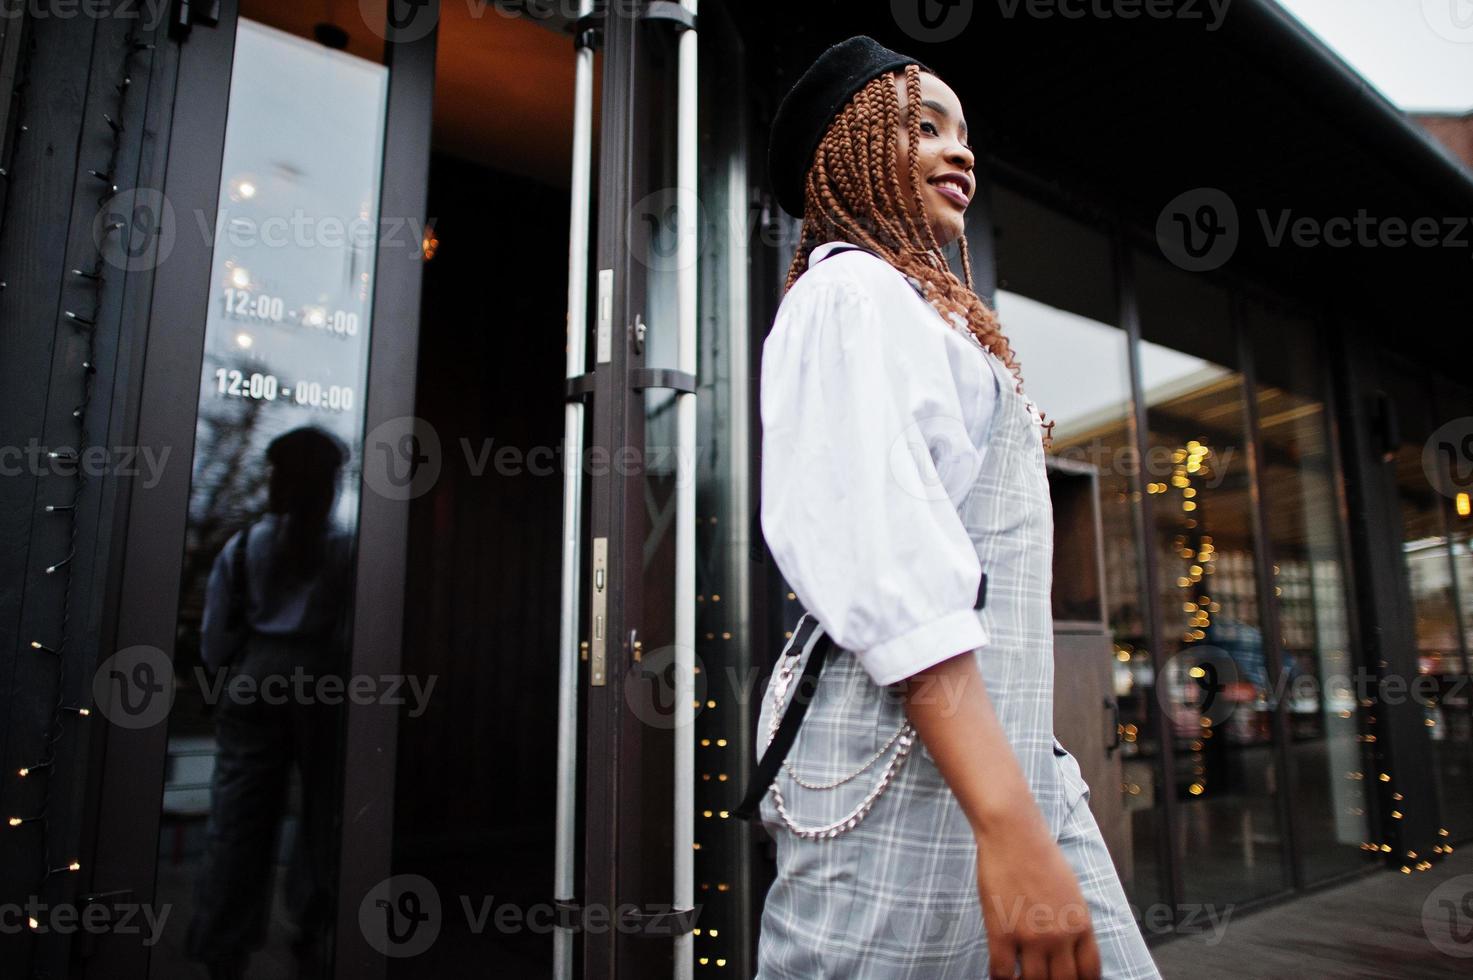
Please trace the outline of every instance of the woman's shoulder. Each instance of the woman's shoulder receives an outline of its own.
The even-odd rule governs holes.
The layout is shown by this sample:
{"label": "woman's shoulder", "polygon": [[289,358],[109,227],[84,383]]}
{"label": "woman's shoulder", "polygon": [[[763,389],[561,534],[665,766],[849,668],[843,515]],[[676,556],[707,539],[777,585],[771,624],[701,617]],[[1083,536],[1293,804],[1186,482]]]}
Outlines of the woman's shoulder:
{"label": "woman's shoulder", "polygon": [[784,297],[778,312],[779,318],[804,320],[842,314],[847,319],[887,324],[891,332],[903,332],[902,323],[922,324],[936,315],[909,279],[887,261],[872,252],[842,243],[830,243],[814,249],[809,266]]}
{"label": "woman's shoulder", "polygon": [[852,320],[872,322],[882,327],[888,343],[903,345],[913,341],[936,342],[950,335],[972,338],[963,321],[957,321],[955,330],[942,319],[940,314],[924,297],[919,283],[874,253],[845,243],[830,243],[814,248],[808,268],[784,298],[779,310],[779,319],[808,320],[836,315]]}
{"label": "woman's shoulder", "polygon": [[842,242],[830,242],[815,248],[810,255],[808,268],[795,283],[789,295],[823,291],[834,288],[876,301],[891,302],[907,297],[917,298],[907,278],[886,260],[869,250]]}

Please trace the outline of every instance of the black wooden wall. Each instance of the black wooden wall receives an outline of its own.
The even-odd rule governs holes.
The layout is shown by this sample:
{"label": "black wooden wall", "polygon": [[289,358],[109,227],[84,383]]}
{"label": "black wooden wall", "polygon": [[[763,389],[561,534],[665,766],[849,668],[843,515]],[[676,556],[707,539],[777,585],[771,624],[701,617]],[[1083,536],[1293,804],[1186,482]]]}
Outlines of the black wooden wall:
{"label": "black wooden wall", "polygon": [[[0,466],[0,800],[0,903],[87,904],[87,896],[106,887],[91,879],[85,857],[88,821],[85,791],[89,756],[99,764],[103,731],[89,692],[95,665],[108,652],[109,600],[121,557],[114,545],[127,501],[134,411],[128,400],[139,374],[151,282],[149,226],[147,188],[159,186],[173,93],[174,53],[149,3],[79,4],[67,17],[49,9],[5,22],[5,43],[17,57],[0,61],[0,87],[13,63],[14,86],[0,88],[7,102],[0,199]],[[87,946],[67,934],[25,931],[0,933],[0,972],[7,976],[62,976]]]}

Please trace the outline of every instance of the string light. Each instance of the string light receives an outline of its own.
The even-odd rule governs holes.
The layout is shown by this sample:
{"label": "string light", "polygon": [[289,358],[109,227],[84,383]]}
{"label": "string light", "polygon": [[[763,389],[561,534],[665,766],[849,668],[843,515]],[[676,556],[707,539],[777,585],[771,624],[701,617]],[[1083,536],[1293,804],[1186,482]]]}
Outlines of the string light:
{"label": "string light", "polygon": [[[79,365],[80,398],[73,402],[60,402],[76,427],[75,447],[47,451],[53,472],[73,478],[69,501],[42,505],[42,514],[67,517],[68,525],[63,532],[68,543],[67,554],[43,568],[46,576],[62,575],[60,635],[50,643],[35,639],[29,640],[32,651],[50,655],[56,664],[55,683],[56,701],[41,740],[42,759],[12,771],[19,781],[12,786],[36,787],[42,797],[32,816],[13,815],[6,818],[6,827],[18,830],[32,824],[39,824],[40,881],[33,892],[39,895],[50,877],[80,873],[82,864],[76,860],[54,866],[47,815],[51,800],[51,772],[57,759],[56,746],[69,730],[63,719],[68,713],[80,719],[90,717],[91,707],[67,702],[67,655],[72,602],[72,565],[77,551],[78,509],[89,483],[84,468],[78,465],[88,441],[88,412],[94,388],[98,327],[102,320],[106,261],[101,251],[102,241],[128,228],[124,220],[110,220],[100,226],[103,237],[96,240],[95,258],[90,268],[82,264],[67,271],[78,286],[92,290],[90,307],[63,307],[60,321],[72,327],[84,348]],[[100,209],[119,191],[118,179],[125,174],[121,157],[124,113],[131,90],[130,61],[137,53],[154,51],[155,43],[139,39],[131,25],[122,39],[121,79],[114,87],[117,103],[114,110],[83,118],[100,118],[111,138],[109,157],[103,165],[85,170],[102,187],[96,200]],[[16,151],[30,131],[24,118],[28,100],[20,96],[12,114],[16,121],[11,160],[0,171],[6,182],[0,213],[8,201],[15,174]],[[27,91],[35,43],[26,46],[12,91],[18,97]],[[30,931],[39,933],[42,924],[33,916],[26,918]],[[35,957],[37,971],[45,958]],[[82,146],[94,145],[83,139]]]}

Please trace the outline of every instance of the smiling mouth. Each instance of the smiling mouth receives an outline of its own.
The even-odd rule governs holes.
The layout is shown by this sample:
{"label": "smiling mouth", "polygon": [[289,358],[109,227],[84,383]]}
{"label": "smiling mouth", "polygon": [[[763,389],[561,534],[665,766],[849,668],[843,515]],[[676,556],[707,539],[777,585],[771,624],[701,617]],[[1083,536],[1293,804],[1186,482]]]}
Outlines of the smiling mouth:
{"label": "smiling mouth", "polygon": [[954,204],[965,209],[969,204],[969,198],[967,192],[962,187],[959,179],[947,177],[943,177],[931,181],[932,186],[936,188],[940,194]]}

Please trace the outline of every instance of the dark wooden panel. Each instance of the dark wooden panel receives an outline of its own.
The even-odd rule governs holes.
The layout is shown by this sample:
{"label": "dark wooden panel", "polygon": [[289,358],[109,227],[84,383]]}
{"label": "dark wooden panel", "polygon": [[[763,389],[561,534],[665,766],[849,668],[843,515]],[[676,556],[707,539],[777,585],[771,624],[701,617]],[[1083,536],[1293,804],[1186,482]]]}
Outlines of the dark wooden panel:
{"label": "dark wooden panel", "polygon": [[[15,69],[20,84],[9,104],[13,142],[7,147],[3,237],[0,246],[0,381],[7,393],[0,415],[0,445],[22,453],[0,484],[0,628],[0,721],[6,815],[47,817],[0,841],[0,900],[36,895],[49,904],[74,902],[79,893],[100,890],[87,833],[89,752],[101,746],[99,715],[82,716],[69,709],[89,707],[92,670],[108,644],[119,548],[117,505],[131,485],[122,463],[133,457],[131,378],[135,369],[139,298],[147,295],[151,271],[124,269],[109,237],[96,235],[94,223],[103,213],[127,209],[132,187],[149,186],[158,173],[157,145],[150,124],[160,124],[158,93],[172,78],[168,54],[139,44],[153,39],[140,19],[92,16],[7,19],[8,38],[26,37]],[[8,932],[0,941],[0,958],[19,975],[33,969],[58,975],[90,945],[51,931],[38,940]],[[84,452],[81,478],[43,458],[50,449]],[[43,875],[80,858],[81,873]],[[33,639],[56,648],[60,655],[39,654],[29,646]],[[16,770],[51,762],[22,781]],[[67,310],[94,324],[90,327],[66,317]],[[125,192],[115,199],[106,192],[111,183]],[[46,504],[72,508],[48,514]]]}
{"label": "dark wooden panel", "polygon": [[[384,976],[387,960],[370,946],[359,922],[359,907],[366,894],[389,875],[394,817],[393,773],[396,761],[398,706],[376,702],[350,705],[346,722],[336,962],[335,975],[341,980],[373,980]],[[435,29],[421,34],[420,26],[439,17],[437,1],[411,8],[403,40],[386,42],[384,61],[390,68],[379,215],[385,233],[402,221],[419,228],[425,222],[437,35]],[[361,677],[400,674],[403,636],[403,597],[409,509],[407,502],[366,491],[360,497],[360,533],[354,592],[352,673]],[[423,263],[419,248],[379,248],[374,278],[373,319],[364,428],[368,434],[388,421],[412,415],[415,392],[410,383],[417,362]],[[365,454],[377,451],[365,444]]]}
{"label": "dark wooden panel", "polygon": [[[561,514],[567,194],[561,190],[443,156],[431,165],[429,213],[435,217],[439,247],[426,269],[415,414],[434,428],[442,448],[441,473],[431,489],[411,503],[405,601],[404,673],[436,682],[430,706],[420,717],[402,716],[395,794],[394,873],[422,874],[435,883],[445,907],[458,909],[458,894],[528,907],[549,902],[552,882]],[[463,975],[490,964],[498,974],[531,976],[551,970],[551,934],[487,929],[473,936],[459,913],[448,915],[434,948],[390,976]]]}

